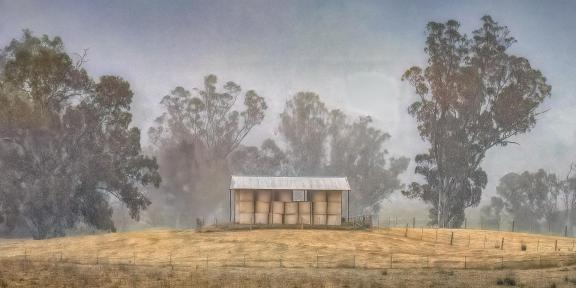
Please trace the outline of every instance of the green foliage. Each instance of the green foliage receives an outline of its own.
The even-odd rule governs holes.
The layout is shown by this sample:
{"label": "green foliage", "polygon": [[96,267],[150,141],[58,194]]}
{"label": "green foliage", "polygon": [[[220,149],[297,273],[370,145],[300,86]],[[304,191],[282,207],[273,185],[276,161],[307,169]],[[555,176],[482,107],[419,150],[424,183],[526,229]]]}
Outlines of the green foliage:
{"label": "green foliage", "polygon": [[109,205],[112,197],[128,206],[132,218],[138,218],[140,211],[151,203],[140,191],[141,186],[150,185],[158,186],[160,182],[156,161],[141,154],[140,131],[130,125],[132,116],[129,111],[133,95],[127,82],[117,76],[103,76],[96,82],[82,69],[83,57],[75,62],[66,52],[60,38],[34,37],[31,32],[25,31],[22,39],[12,41],[4,51],[5,62],[0,81],[0,156],[0,166],[4,172],[0,177],[0,215],[9,229],[21,226],[28,228],[35,239],[64,235],[66,229],[74,227],[77,223],[86,223],[98,229],[115,231],[111,217],[112,211]]}
{"label": "green foliage", "polygon": [[500,25],[489,16],[483,16],[481,27],[473,32],[471,39],[459,31],[460,24],[453,20],[444,23],[430,22],[427,27],[426,53],[428,65],[424,68],[412,67],[401,77],[414,87],[419,99],[411,105],[408,111],[417,121],[421,137],[430,144],[428,152],[417,156],[415,172],[425,177],[426,184],[412,183],[405,193],[408,197],[421,199],[432,205],[430,212],[431,222],[442,227],[459,227],[463,221],[465,208],[478,205],[487,180],[486,173],[479,167],[487,151],[493,147],[514,143],[510,138],[529,131],[536,124],[537,108],[552,91],[541,72],[531,67],[527,59],[509,54],[508,50],[515,41],[509,34],[508,28]]}

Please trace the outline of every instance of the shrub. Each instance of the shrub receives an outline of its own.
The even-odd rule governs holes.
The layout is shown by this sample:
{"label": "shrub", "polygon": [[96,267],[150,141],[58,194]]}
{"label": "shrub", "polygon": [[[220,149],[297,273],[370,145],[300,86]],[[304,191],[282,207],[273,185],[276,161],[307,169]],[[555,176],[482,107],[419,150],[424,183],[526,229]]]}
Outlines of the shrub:
{"label": "shrub", "polygon": [[504,277],[504,278],[498,278],[496,284],[500,286],[516,286],[517,283],[515,278],[513,274],[509,274]]}
{"label": "shrub", "polygon": [[521,251],[526,251],[527,249],[527,245],[524,243],[522,243],[521,246]]}

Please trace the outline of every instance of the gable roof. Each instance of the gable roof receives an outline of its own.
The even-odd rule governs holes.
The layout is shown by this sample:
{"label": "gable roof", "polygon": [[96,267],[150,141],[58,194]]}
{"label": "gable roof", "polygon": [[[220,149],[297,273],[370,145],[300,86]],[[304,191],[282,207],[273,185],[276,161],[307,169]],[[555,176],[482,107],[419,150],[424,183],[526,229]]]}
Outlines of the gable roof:
{"label": "gable roof", "polygon": [[327,190],[350,191],[351,189],[346,177],[284,177],[232,176],[231,180],[230,189],[234,190],[237,189],[286,190]]}

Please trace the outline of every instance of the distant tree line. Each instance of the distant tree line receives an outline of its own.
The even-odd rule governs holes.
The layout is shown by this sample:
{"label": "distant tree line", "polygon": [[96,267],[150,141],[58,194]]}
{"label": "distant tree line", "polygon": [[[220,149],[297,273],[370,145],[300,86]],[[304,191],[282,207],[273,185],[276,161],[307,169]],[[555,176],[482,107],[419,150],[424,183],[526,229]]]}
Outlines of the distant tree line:
{"label": "distant tree line", "polygon": [[574,234],[573,227],[575,217],[576,201],[576,177],[573,173],[574,166],[573,164],[565,178],[558,177],[553,173],[549,173],[541,169],[535,172],[509,173],[502,177],[497,188],[497,196],[492,197],[490,203],[481,209],[482,220],[487,227],[495,228],[500,226],[505,219],[514,222],[517,229],[548,232],[552,230],[556,232],[565,232],[570,235]]}
{"label": "distant tree line", "polygon": [[[366,115],[353,120],[341,110],[329,110],[317,94],[310,92],[300,92],[287,102],[284,111],[280,115],[279,142],[270,138],[263,141],[260,147],[242,145],[242,141],[250,131],[262,122],[267,106],[263,98],[251,89],[243,94],[239,85],[229,81],[219,89],[216,75],[205,76],[204,86],[190,91],[178,86],[162,100],[164,112],[149,131],[154,153],[158,158],[161,174],[164,180],[155,199],[161,204],[151,208],[150,219],[156,225],[167,225],[174,222],[178,226],[192,226],[196,218],[211,215],[227,216],[228,185],[231,174],[274,176],[347,176],[354,190],[351,211],[357,213],[377,211],[379,201],[402,186],[397,176],[406,170],[409,161],[406,157],[388,158],[384,145],[391,136],[372,126],[372,119]],[[236,105],[240,100],[243,105]]]}

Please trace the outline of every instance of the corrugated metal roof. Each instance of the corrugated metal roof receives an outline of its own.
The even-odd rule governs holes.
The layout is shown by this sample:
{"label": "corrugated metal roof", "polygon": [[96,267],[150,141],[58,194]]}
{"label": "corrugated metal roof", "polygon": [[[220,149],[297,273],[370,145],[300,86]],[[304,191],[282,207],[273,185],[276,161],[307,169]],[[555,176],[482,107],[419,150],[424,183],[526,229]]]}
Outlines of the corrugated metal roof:
{"label": "corrugated metal roof", "polygon": [[230,189],[251,189],[284,190],[334,190],[347,191],[351,190],[346,177],[264,177],[242,176],[232,176],[231,181]]}

